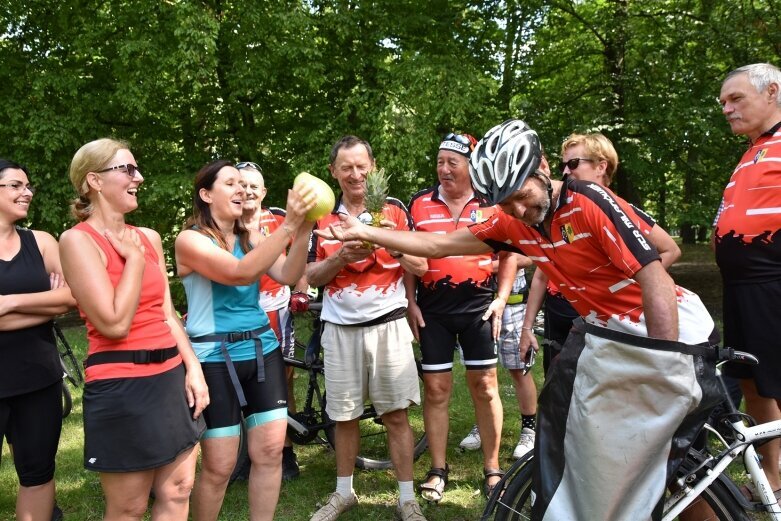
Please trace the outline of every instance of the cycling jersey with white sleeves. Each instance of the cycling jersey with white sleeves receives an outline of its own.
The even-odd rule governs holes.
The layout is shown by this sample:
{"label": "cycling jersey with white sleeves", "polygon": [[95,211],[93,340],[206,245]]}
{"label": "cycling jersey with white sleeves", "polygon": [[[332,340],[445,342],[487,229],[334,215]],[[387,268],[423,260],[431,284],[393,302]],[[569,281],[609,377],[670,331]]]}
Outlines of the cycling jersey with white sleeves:
{"label": "cycling jersey with white sleeves", "polygon": [[[628,204],[607,189],[595,183],[579,181],[566,177],[553,216],[549,238],[537,227],[531,227],[502,212],[485,222],[471,226],[470,231],[478,238],[496,249],[508,249],[520,252],[530,257],[567,298],[580,315],[593,324],[641,336],[647,336],[643,308],[641,287],[632,277],[644,266],[661,258],[646,238],[647,226],[642,220],[637,220]],[[691,344],[707,342],[715,324],[697,295],[676,285],[679,321],[679,341]]]}
{"label": "cycling jersey with white sleeves", "polygon": [[[321,320],[340,325],[358,325],[368,323],[385,315],[394,310],[405,310],[408,304],[402,276],[404,272],[399,260],[392,258],[385,248],[378,247],[365,259],[344,266],[331,281],[325,285]],[[384,219],[395,222],[395,230],[411,230],[411,223],[409,215],[403,203],[397,199],[388,197],[383,209]],[[336,254],[342,245],[341,241],[322,238],[314,234],[309,253],[309,262],[321,261]],[[341,205],[341,195],[333,211],[316,222],[315,229],[328,229],[329,225],[340,222],[339,213],[347,213],[346,209]]]}

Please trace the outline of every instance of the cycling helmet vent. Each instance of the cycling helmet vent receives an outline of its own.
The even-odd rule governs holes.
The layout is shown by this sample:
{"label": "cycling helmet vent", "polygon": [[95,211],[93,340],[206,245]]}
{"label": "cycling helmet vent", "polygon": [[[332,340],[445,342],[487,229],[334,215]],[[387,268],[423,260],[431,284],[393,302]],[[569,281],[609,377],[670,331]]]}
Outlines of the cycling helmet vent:
{"label": "cycling helmet vent", "polygon": [[499,203],[519,188],[525,182],[526,178],[538,168],[541,160],[541,147],[537,133],[520,120],[511,119],[490,129],[478,143],[471,157],[470,164],[470,175],[474,189],[481,194],[492,204]]}

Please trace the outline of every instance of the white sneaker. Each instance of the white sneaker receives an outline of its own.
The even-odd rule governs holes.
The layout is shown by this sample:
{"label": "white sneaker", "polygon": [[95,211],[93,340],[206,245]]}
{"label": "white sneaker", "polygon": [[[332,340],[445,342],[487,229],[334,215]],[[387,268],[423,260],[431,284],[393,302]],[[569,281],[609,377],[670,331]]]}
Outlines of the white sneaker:
{"label": "white sneaker", "polygon": [[477,450],[481,448],[481,439],[479,431],[477,425],[474,425],[466,437],[460,442],[459,447],[463,450]]}
{"label": "white sneaker", "polygon": [[535,442],[535,431],[528,428],[523,428],[521,432],[519,440],[514,450],[512,455],[515,460],[519,459],[532,450],[533,450]]}
{"label": "white sneaker", "polygon": [[310,521],[333,521],[337,519],[340,514],[348,510],[357,504],[358,499],[355,493],[351,493],[351,497],[347,498],[342,497],[339,493],[335,492],[330,495],[328,500],[325,505],[318,510],[311,518]]}
{"label": "white sneaker", "polygon": [[397,518],[402,521],[427,521],[421,510],[420,506],[417,502],[417,500],[408,500],[402,505],[397,506]]}

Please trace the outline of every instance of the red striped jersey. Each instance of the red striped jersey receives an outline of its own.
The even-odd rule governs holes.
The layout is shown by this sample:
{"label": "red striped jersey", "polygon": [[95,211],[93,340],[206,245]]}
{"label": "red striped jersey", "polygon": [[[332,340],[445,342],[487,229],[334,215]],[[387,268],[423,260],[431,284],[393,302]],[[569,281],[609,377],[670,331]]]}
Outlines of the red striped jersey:
{"label": "red striped jersey", "polygon": [[[430,314],[483,313],[493,298],[495,280],[492,268],[492,254],[443,257],[439,259],[428,259],[428,270],[418,281],[417,296],[417,303],[423,311]],[[412,197],[410,204],[410,213],[416,230],[425,232],[444,233],[485,221],[496,214],[499,210],[474,196],[457,216],[452,215],[446,203],[439,194],[439,184],[419,192]]]}
{"label": "red striped jersey", "polygon": [[734,170],[724,191],[720,212],[714,224],[715,228],[716,259],[725,283],[759,283],[781,279],[781,121],[769,131],[758,138],[747,150]]}
{"label": "red striped jersey", "polygon": [[[500,211],[495,217],[484,223],[471,226],[470,230],[479,239],[497,249],[515,249],[530,257],[569,301],[578,313],[591,323],[642,336],[647,336],[640,285],[633,278],[636,272],[649,263],[660,259],[658,253],[646,238],[647,224],[636,216],[627,203],[596,183],[577,181],[567,177],[555,209],[549,238],[536,227],[531,227]],[[698,343],[707,341],[715,325],[698,296],[676,285],[679,316],[680,342]]]}

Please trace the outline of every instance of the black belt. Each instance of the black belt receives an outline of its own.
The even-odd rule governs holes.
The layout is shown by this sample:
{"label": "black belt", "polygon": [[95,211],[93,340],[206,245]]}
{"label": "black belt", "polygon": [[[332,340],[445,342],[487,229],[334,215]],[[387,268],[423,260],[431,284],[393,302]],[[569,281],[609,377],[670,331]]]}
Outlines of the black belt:
{"label": "black belt", "polygon": [[196,337],[190,337],[190,341],[194,343],[199,342],[220,342],[220,350],[225,359],[231,381],[233,385],[240,403],[241,407],[245,407],[247,402],[234,365],[227,350],[227,344],[250,340],[254,340],[257,365],[257,382],[265,382],[265,372],[263,356],[263,347],[260,335],[270,330],[270,325],[268,324],[262,327],[252,330],[237,332],[207,335]]}
{"label": "black belt", "polygon": [[106,351],[94,353],[88,356],[84,363],[84,367],[87,368],[94,365],[110,363],[126,363],[143,364],[162,363],[174,357],[179,353],[177,347],[170,347],[170,348],[147,350],[120,350]]}
{"label": "black belt", "polygon": [[671,340],[665,340],[631,334],[610,329],[585,322],[582,317],[578,317],[573,323],[576,328],[582,327],[586,332],[599,337],[624,343],[633,346],[663,351],[678,352],[694,356],[701,356],[708,360],[732,360],[733,348],[719,348],[719,346],[708,343],[693,345]]}

